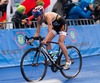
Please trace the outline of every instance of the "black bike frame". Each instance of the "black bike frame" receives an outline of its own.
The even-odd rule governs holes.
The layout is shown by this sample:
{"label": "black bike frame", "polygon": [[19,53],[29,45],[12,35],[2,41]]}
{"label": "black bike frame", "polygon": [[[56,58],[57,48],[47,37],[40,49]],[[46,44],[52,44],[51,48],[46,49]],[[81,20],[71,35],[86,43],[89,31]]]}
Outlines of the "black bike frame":
{"label": "black bike frame", "polygon": [[[39,48],[40,52],[43,51],[43,52],[51,62],[52,64],[56,64],[55,63],[54,61],[48,53],[48,52],[43,45],[40,45]],[[60,55],[61,49],[60,51],[60,46],[58,50],[58,55]],[[58,44],[57,42],[47,42],[49,43]]]}

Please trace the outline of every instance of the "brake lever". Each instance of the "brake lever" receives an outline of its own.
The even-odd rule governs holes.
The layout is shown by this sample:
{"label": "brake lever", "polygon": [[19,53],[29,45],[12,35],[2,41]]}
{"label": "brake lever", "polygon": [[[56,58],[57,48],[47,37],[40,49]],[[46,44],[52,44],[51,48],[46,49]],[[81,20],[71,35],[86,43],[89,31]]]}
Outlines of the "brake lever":
{"label": "brake lever", "polygon": [[28,45],[33,46],[35,46],[31,43]]}

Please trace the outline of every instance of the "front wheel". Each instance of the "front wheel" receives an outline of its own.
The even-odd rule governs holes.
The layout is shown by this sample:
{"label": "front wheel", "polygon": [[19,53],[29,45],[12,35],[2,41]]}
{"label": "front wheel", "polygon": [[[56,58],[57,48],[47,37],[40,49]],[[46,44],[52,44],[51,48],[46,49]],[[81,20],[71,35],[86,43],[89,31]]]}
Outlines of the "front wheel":
{"label": "front wheel", "polygon": [[[60,70],[63,76],[67,78],[72,78],[76,77],[79,73],[81,69],[82,65],[82,58],[80,52],[76,47],[72,46],[67,46],[69,47],[65,47],[67,48],[68,56],[72,63],[69,69],[67,70],[63,70],[65,69]],[[63,53],[61,53],[60,58],[60,65],[63,67],[65,63],[66,62],[65,57]]]}
{"label": "front wheel", "polygon": [[27,50],[24,55],[23,55],[21,60],[20,67],[22,75],[26,81],[30,82],[34,82],[39,81],[43,79],[46,73],[47,67],[47,63],[46,65],[47,61],[46,57],[43,52],[40,52],[40,54],[38,48],[32,48],[28,50]]}

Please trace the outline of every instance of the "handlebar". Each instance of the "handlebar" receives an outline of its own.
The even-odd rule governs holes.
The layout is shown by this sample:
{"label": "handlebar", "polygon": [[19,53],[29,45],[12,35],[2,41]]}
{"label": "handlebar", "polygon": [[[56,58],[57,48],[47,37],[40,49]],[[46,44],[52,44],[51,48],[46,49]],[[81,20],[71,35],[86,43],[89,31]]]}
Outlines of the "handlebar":
{"label": "handlebar", "polygon": [[[41,44],[41,40],[42,41],[46,38],[41,36],[35,37],[29,37],[25,36],[25,40],[28,41],[31,39],[38,40],[40,41]],[[32,42],[31,44],[30,42],[29,45],[33,46]]]}
{"label": "handlebar", "polygon": [[32,39],[42,41],[44,40],[44,37],[39,36],[37,37],[30,37],[30,38],[26,36],[24,37],[28,40]]}
{"label": "handlebar", "polygon": [[[29,37],[25,36],[25,42],[26,42],[32,39],[37,40],[39,40],[40,42],[41,45],[41,40],[42,41],[46,38],[41,36],[35,37]],[[57,42],[53,42],[49,41],[48,43],[47,41],[47,44],[43,44],[46,46],[48,46],[48,44],[49,43],[59,44]],[[32,42],[31,44],[30,42],[29,45],[33,46]]]}

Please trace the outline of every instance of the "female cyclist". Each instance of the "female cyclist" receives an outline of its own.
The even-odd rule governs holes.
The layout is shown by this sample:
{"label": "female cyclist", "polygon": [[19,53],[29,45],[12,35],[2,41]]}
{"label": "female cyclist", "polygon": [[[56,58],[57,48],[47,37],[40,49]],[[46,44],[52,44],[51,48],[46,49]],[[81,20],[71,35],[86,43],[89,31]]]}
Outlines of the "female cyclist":
{"label": "female cyclist", "polygon": [[[44,11],[43,6],[39,6],[35,7],[32,11],[32,13],[37,22],[37,28],[36,32],[34,36],[35,37],[39,36],[40,32],[40,29],[41,25],[43,22],[48,25],[48,33],[46,37],[42,42],[44,44],[45,44],[49,41],[50,41],[54,38],[56,34],[59,34],[59,38],[58,42],[60,47],[62,50],[64,54],[66,59],[66,63],[65,64],[64,69],[68,69],[70,67],[71,63],[70,58],[69,60],[68,55],[66,47],[64,44],[64,41],[66,37],[67,33],[67,31],[68,27],[66,26],[64,25],[66,25],[66,21],[59,15],[57,13],[51,12],[44,13]],[[51,50],[51,45],[48,45],[47,48],[49,50]],[[31,42],[35,41],[33,40],[29,41]]]}

